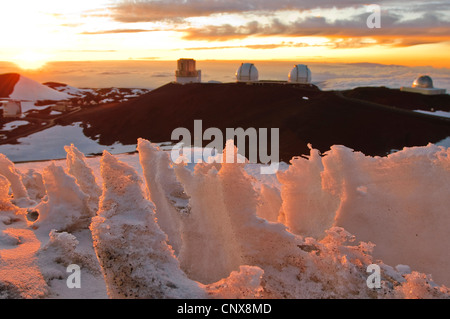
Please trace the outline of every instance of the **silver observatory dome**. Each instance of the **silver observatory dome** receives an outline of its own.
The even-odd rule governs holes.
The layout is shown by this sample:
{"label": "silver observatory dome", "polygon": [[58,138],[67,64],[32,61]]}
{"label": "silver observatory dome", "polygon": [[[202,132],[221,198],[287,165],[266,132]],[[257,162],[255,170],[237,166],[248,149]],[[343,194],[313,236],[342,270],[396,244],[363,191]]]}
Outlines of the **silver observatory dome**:
{"label": "silver observatory dome", "polygon": [[239,82],[254,82],[258,81],[259,74],[257,69],[253,63],[242,63],[241,65],[235,73],[236,79]]}
{"label": "silver observatory dome", "polygon": [[422,75],[415,79],[412,85],[412,87],[417,88],[433,88],[433,82],[430,76],[426,75]]}
{"label": "silver observatory dome", "polygon": [[294,83],[298,83],[309,84],[311,81],[311,72],[307,65],[302,64],[298,64],[293,66],[293,68],[288,75],[288,82]]}

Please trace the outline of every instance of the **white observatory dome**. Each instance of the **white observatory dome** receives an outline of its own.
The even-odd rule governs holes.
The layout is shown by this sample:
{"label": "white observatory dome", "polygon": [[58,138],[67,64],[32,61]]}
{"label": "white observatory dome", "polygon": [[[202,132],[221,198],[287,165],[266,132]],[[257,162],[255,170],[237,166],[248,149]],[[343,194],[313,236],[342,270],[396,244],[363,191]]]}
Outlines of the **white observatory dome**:
{"label": "white observatory dome", "polygon": [[415,79],[412,85],[413,88],[433,88],[433,82],[430,76],[426,75],[422,75]]}
{"label": "white observatory dome", "polygon": [[235,74],[236,76],[236,80],[239,82],[249,82],[258,81],[258,77],[259,77],[257,69],[253,63],[242,63],[240,67],[238,69]]}
{"label": "white observatory dome", "polygon": [[290,72],[288,76],[288,82],[295,83],[300,83],[307,84],[311,82],[311,72],[307,65],[301,64],[296,64],[298,65],[294,65],[293,69]]}

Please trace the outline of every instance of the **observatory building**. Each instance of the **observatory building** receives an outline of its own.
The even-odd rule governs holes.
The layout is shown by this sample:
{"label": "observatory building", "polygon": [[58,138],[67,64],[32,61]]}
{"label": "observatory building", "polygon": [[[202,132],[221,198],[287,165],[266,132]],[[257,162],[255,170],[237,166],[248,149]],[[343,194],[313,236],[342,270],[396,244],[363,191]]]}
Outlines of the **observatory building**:
{"label": "observatory building", "polygon": [[196,70],[196,61],[193,59],[179,59],[177,62],[177,69],[175,72],[176,82],[181,84],[192,83],[197,83],[201,82],[201,70]]}
{"label": "observatory building", "polygon": [[258,71],[254,64],[252,63],[241,63],[240,67],[237,70],[235,74],[237,82],[254,82],[258,81],[259,75],[258,76]]}
{"label": "observatory building", "polygon": [[296,64],[289,73],[288,76],[288,82],[290,83],[294,83],[309,84],[311,81],[311,72],[307,65],[301,64]]}
{"label": "observatory building", "polygon": [[2,113],[3,117],[15,117],[21,115],[22,111],[22,108],[21,101],[19,100],[6,99],[1,101],[0,102],[0,109],[4,112]]}
{"label": "observatory building", "polygon": [[445,89],[434,88],[433,86],[433,82],[430,76],[426,75],[422,75],[415,79],[411,87],[401,87],[400,90],[403,91],[409,92],[418,93],[429,95],[434,95],[443,94],[447,93]]}

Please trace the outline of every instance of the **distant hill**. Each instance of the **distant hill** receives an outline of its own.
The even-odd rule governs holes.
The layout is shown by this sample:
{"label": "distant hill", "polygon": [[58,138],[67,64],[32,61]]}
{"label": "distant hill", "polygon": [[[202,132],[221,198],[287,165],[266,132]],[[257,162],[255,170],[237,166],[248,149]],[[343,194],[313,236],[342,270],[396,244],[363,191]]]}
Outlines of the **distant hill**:
{"label": "distant hill", "polygon": [[450,112],[450,95],[446,94],[440,95],[426,95],[409,92],[404,92],[397,89],[382,87],[359,87],[354,89],[342,92],[347,97],[354,98],[367,101],[396,107],[411,110],[426,110],[424,111],[440,110]]}
{"label": "distant hill", "polygon": [[53,89],[36,81],[16,73],[0,74],[0,97],[33,101],[56,101],[69,99],[71,96],[65,93]]}
{"label": "distant hill", "polygon": [[74,87],[64,83],[54,82],[46,82],[42,84],[57,91],[62,92],[68,94],[73,97],[83,97],[87,94],[91,94],[96,91],[93,89],[82,89]]}
{"label": "distant hill", "polygon": [[[243,83],[201,83],[181,85],[170,83],[130,101],[106,108],[99,107],[72,115],[57,123],[64,125],[74,122],[83,122],[84,134],[104,145],[111,145],[115,142],[126,144],[135,144],[138,137],[148,138],[153,142],[170,142],[172,130],[178,127],[184,127],[190,130],[192,135],[194,120],[199,119],[203,120],[203,130],[209,127],[216,127],[225,132],[225,128],[280,128],[280,155],[283,160],[288,160],[293,156],[309,153],[307,143],[322,151],[327,151],[333,144],[341,144],[369,155],[385,155],[394,149],[401,149],[406,146],[415,146],[438,142],[450,135],[450,120],[422,114],[399,108],[346,97],[341,92],[321,91],[316,88],[269,83],[250,85]],[[409,100],[415,98],[405,94]]]}
{"label": "distant hill", "polygon": [[73,104],[77,104],[81,106],[89,106],[110,103],[117,103],[124,102],[137,97],[150,91],[149,89],[127,88],[118,88],[114,87],[106,88],[78,88],[63,83],[55,82],[45,82],[44,85],[56,90],[67,94],[71,96],[71,100]]}

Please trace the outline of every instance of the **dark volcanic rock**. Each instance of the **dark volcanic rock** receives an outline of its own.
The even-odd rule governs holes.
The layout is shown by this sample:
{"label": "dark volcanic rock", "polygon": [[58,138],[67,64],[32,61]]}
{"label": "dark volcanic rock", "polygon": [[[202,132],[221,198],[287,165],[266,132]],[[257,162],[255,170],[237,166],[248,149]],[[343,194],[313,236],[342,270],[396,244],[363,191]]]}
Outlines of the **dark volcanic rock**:
{"label": "dark volcanic rock", "polygon": [[45,85],[53,89],[57,89],[63,87],[67,87],[68,85],[64,83],[56,82],[46,82],[42,84]]}
{"label": "dark volcanic rock", "polygon": [[20,79],[20,75],[16,73],[8,73],[4,74],[0,74],[0,98],[3,97],[3,98],[8,97],[13,91],[16,84],[19,80]]}

